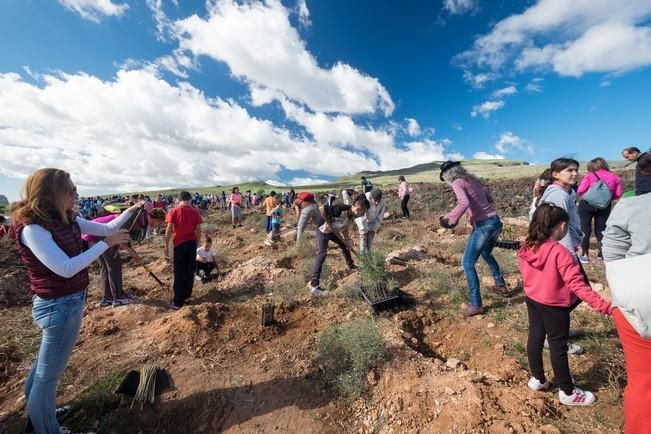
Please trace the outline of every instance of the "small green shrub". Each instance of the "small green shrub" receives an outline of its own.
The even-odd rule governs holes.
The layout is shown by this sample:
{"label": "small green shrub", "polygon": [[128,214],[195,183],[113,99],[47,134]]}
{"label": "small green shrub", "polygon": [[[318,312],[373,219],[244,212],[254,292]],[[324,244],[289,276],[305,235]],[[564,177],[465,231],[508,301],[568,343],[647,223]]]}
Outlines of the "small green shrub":
{"label": "small green shrub", "polygon": [[376,249],[373,249],[361,255],[361,265],[358,270],[362,287],[376,287],[383,284],[388,285],[389,283],[389,276],[385,266],[385,255],[380,251]]}
{"label": "small green shrub", "polygon": [[361,320],[329,328],[321,336],[318,343],[318,354],[315,360],[317,366],[322,369],[322,380],[336,391],[339,395],[350,398],[355,398],[365,391],[368,372],[381,361],[385,353],[384,343],[376,324],[371,320]]}

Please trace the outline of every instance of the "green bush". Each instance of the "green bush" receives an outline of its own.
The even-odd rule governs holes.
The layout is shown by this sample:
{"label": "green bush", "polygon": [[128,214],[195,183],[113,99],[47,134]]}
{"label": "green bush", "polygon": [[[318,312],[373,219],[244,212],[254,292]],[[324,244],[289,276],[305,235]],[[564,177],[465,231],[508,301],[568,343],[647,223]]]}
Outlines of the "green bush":
{"label": "green bush", "polygon": [[382,361],[385,353],[385,349],[381,334],[373,320],[361,320],[333,327],[326,330],[319,339],[316,363],[322,370],[322,380],[336,391],[339,395],[350,398],[355,398],[365,391],[368,372]]}
{"label": "green bush", "polygon": [[361,255],[361,264],[358,270],[361,284],[363,287],[374,288],[384,284],[388,285],[389,277],[387,270],[386,272],[385,263],[386,263],[385,256],[382,252],[376,249],[373,249]]}

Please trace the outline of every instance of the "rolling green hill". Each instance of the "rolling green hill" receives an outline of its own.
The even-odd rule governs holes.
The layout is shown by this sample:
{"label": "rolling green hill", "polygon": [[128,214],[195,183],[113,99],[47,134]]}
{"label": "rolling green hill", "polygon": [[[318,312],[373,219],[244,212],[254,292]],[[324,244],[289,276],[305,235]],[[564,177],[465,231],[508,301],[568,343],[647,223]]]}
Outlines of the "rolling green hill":
{"label": "rolling green hill", "polygon": [[[442,161],[434,161],[402,169],[386,171],[365,171],[338,178],[325,184],[302,186],[293,186],[296,192],[305,190],[315,192],[322,192],[350,188],[358,188],[360,184],[360,176],[366,176],[374,185],[386,187],[393,185],[397,186],[397,177],[402,174],[410,183],[421,182],[439,182],[439,169]],[[548,165],[534,165],[525,161],[507,160],[463,160],[462,165],[466,167],[474,174],[481,178],[492,179],[513,179],[538,176]],[[277,192],[289,191],[292,186],[275,186],[269,184],[263,181],[257,181],[232,185],[220,185],[207,187],[177,188],[168,190],[144,192],[146,194],[153,195],[159,192],[167,194],[175,194],[183,190],[202,194],[209,193],[218,194],[225,190],[228,195],[234,186],[239,186],[241,192],[248,190],[255,192],[263,190],[266,194],[273,190]],[[613,169],[622,169],[628,165],[625,161],[614,161],[609,163]],[[580,165],[585,171],[585,162]]]}

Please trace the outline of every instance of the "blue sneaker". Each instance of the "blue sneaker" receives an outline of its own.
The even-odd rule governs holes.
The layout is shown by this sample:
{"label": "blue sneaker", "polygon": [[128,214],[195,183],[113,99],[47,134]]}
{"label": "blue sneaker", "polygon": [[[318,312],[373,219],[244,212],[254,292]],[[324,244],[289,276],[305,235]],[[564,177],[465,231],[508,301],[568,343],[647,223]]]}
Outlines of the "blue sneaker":
{"label": "blue sneaker", "polygon": [[107,307],[112,305],[112,301],[110,301],[106,299],[103,298],[100,302],[99,305],[101,307]]}

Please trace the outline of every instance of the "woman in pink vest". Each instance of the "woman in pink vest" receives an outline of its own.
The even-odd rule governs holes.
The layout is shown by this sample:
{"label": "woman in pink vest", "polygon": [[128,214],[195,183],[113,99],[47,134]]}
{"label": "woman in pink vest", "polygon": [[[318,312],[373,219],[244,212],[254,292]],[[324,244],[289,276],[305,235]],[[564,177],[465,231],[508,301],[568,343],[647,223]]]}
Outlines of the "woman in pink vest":
{"label": "woman in pink vest", "polygon": [[[120,217],[107,224],[86,221],[77,215],[75,205],[78,196],[75,186],[68,173],[62,170],[46,168],[38,170],[29,177],[23,189],[22,199],[15,204],[12,213],[12,229],[22,262],[26,265],[33,295],[32,316],[43,333],[39,352],[25,385],[28,417],[36,434],[57,434],[68,431],[59,425],[56,416],[56,388],[59,380],[64,371],[79,334],[89,281],[87,267],[109,248],[130,241],[127,230],[117,230],[141,204],[132,206]],[[106,238],[82,253],[81,232]]]}

